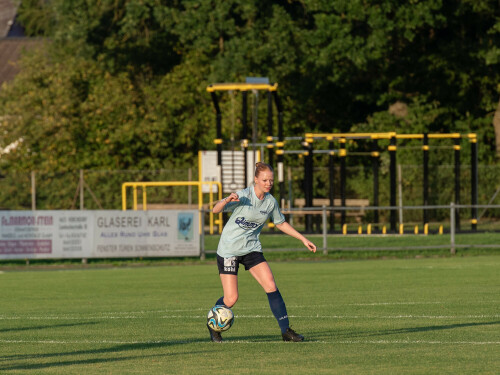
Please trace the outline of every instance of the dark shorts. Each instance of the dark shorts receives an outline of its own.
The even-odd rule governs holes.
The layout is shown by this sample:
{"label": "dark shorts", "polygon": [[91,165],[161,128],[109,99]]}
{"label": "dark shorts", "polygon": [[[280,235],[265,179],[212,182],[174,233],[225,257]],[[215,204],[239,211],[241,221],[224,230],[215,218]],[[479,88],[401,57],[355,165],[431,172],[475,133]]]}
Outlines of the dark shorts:
{"label": "dark shorts", "polygon": [[218,255],[217,256],[217,261],[219,272],[219,274],[226,274],[237,275],[239,266],[241,264],[245,266],[245,270],[248,270],[257,265],[261,263],[266,261],[262,252],[251,252],[251,253],[241,256],[224,258]]}

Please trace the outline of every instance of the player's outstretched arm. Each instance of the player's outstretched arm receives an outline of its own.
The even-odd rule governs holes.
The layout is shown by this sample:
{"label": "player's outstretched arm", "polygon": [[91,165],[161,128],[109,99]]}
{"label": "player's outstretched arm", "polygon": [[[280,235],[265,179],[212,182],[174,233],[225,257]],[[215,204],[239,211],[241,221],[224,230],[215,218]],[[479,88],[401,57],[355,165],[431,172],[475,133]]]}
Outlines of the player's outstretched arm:
{"label": "player's outstretched arm", "polygon": [[229,196],[219,201],[214,205],[213,209],[213,213],[217,214],[221,212],[226,204],[233,201],[239,201],[239,196],[235,193],[231,193]]}
{"label": "player's outstretched arm", "polygon": [[316,245],[310,241],[296,230],[288,223],[286,222],[282,222],[284,223],[278,224],[275,226],[282,231],[282,232],[295,238],[303,242],[303,243],[310,251],[315,252],[316,252]]}

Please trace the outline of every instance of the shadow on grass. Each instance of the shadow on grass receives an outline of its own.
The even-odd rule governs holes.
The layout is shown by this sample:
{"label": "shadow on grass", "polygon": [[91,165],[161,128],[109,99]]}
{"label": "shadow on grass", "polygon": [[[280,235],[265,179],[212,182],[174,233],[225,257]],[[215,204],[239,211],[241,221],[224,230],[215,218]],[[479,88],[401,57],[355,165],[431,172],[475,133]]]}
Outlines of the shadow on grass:
{"label": "shadow on grass", "polygon": [[[9,362],[4,365],[0,365],[0,371],[19,370],[31,370],[52,368],[68,366],[93,364],[114,362],[130,360],[181,355],[205,353],[207,351],[196,351],[177,353],[170,352],[162,354],[141,355],[120,357],[116,356],[130,351],[137,351],[166,348],[187,344],[207,342],[205,338],[204,340],[170,341],[164,341],[144,343],[130,343],[118,345],[106,348],[48,353],[42,354],[18,355],[0,356],[0,361],[4,361]],[[67,357],[69,356],[90,356],[91,358],[76,360],[55,360],[50,362],[32,363],[39,359],[50,358],[54,357],[58,359],[62,357]],[[13,364],[12,361],[24,361],[30,362]],[[108,357],[96,358],[98,356],[110,354]]]}
{"label": "shadow on grass", "polygon": [[87,322],[83,323],[72,323],[64,324],[50,325],[36,326],[20,327],[16,328],[0,329],[0,333],[11,332],[17,332],[35,330],[50,329],[55,328],[68,327],[72,327],[86,325],[94,325],[99,323],[97,322]]}
{"label": "shadow on grass", "polygon": [[282,342],[282,339],[280,334],[275,334],[277,335],[253,335],[237,336],[227,335],[227,337],[223,337],[223,342],[227,343],[248,342],[253,343],[257,343],[274,342],[278,341]]}
{"label": "shadow on grass", "polygon": [[460,328],[481,326],[492,325],[496,325],[500,324],[500,321],[495,321],[493,322],[486,322],[464,323],[451,324],[447,325],[431,326],[407,328],[396,329],[379,333],[379,334],[383,335],[387,335],[409,333],[413,333],[435,331],[451,329]]}
{"label": "shadow on grass", "polygon": [[377,336],[393,335],[411,333],[429,332],[462,328],[495,325],[499,325],[500,321],[493,321],[491,322],[480,322],[462,323],[443,325],[416,327],[403,328],[387,330],[373,331],[347,331],[340,332],[331,330],[318,334],[311,334],[310,338],[314,340],[327,340],[333,337],[338,338],[370,337]]}
{"label": "shadow on grass", "polygon": [[[130,343],[118,345],[106,348],[37,354],[0,355],[0,362],[8,362],[0,366],[0,371],[19,370],[31,370],[53,368],[69,366],[105,363],[148,358],[173,356],[195,354],[200,354],[225,347],[219,344],[210,342],[209,337],[205,337],[198,339],[186,340]],[[162,354],[143,355],[116,357],[121,353],[173,347],[187,344],[207,344],[207,347],[212,349],[177,353],[170,352]],[[261,335],[233,336],[229,335],[223,341],[228,344],[240,342],[250,342],[261,343],[281,341],[280,335]],[[70,356],[93,356],[94,358],[90,358],[78,360],[55,360],[50,362],[36,363],[34,361],[41,360],[54,357],[58,359]],[[113,355],[103,358],[95,358],[97,356],[106,355],[111,354]],[[28,361],[30,362],[12,364],[16,361]]]}

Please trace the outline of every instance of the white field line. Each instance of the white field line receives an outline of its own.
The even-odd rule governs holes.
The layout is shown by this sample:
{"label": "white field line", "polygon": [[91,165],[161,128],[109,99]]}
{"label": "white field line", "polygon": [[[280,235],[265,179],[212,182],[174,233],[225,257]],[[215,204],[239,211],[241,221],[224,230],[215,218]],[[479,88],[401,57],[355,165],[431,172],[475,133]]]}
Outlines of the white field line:
{"label": "white field line", "polygon": [[[130,341],[108,340],[4,340],[0,339],[0,344],[59,344],[63,345],[72,344],[87,344],[91,345],[100,344],[138,345],[173,344],[193,344],[206,343],[212,345],[212,343],[207,341],[193,340],[156,341]],[[370,344],[374,345],[407,344],[426,344],[449,345],[499,345],[500,341],[452,341],[430,340],[355,340],[325,341],[313,340],[311,341],[305,341],[298,345],[311,344]],[[276,344],[289,345],[281,341],[264,341],[242,340],[233,340],[224,340],[224,344]]]}
{"label": "white field line", "polygon": [[[483,319],[500,318],[500,314],[484,315],[323,315],[317,314],[315,315],[289,315],[290,318],[313,319]],[[145,319],[141,313],[140,315],[120,315],[116,316],[108,315],[82,315],[38,316],[0,316],[0,320],[102,320],[125,319]],[[206,318],[206,315],[188,315],[183,314],[179,315],[164,315],[157,318],[163,319],[199,319]],[[266,318],[274,318],[272,314],[254,315],[244,315],[236,314],[235,318],[257,319]]]}
{"label": "white field line", "polygon": [[381,306],[400,305],[418,305],[439,304],[443,304],[443,302],[377,302],[373,303],[363,303],[347,304],[350,306]]}
{"label": "white field line", "polygon": [[[157,314],[182,313],[186,312],[191,313],[198,311],[209,311],[205,306],[200,308],[184,309],[143,310],[141,311],[121,311],[101,312],[93,313],[92,315],[78,314],[47,315],[45,316],[23,316],[19,315],[5,316],[0,315],[0,320],[31,319],[35,320],[48,319],[66,319],[70,320],[75,319],[138,319],[142,317],[136,315]],[[370,303],[348,304],[345,306],[373,306],[406,305],[421,305],[446,304],[446,303],[437,301],[429,302],[410,302],[376,302]],[[289,305],[287,309],[296,309],[305,308],[310,309],[311,305]],[[494,305],[500,302],[500,301],[475,301],[474,304],[489,304]],[[314,307],[338,307],[340,304],[321,304],[319,305],[314,305]],[[251,307],[239,307],[238,305],[237,310],[259,310],[259,308]],[[185,315],[172,316],[168,315],[163,317],[190,317]],[[471,316],[466,317],[498,317],[497,315],[491,316]],[[268,310],[267,306],[260,308],[263,310]],[[262,317],[260,314],[254,317]],[[343,318],[349,316],[337,316]],[[200,316],[191,316],[197,318]],[[332,316],[323,316],[327,318]],[[245,317],[243,314],[239,316]],[[358,318],[358,315],[353,318]]]}

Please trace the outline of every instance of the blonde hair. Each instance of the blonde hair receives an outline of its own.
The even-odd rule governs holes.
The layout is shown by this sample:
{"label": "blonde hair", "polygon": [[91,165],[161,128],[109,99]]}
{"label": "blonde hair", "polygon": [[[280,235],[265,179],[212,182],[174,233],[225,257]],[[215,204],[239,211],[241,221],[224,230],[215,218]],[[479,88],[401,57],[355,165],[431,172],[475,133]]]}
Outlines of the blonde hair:
{"label": "blonde hair", "polygon": [[255,173],[255,177],[258,177],[261,172],[268,170],[271,172],[273,172],[273,168],[268,164],[263,162],[260,162],[256,163]]}

